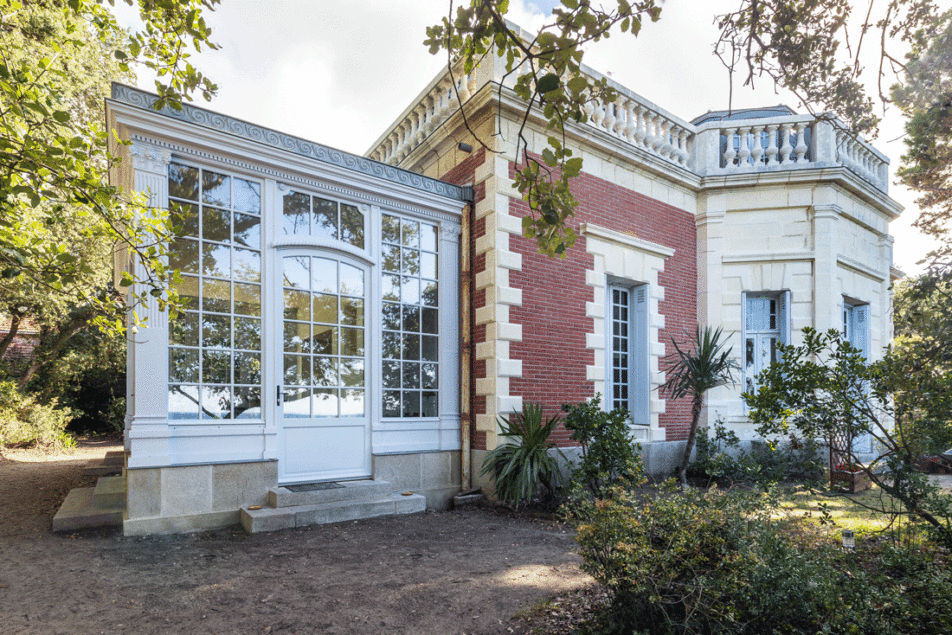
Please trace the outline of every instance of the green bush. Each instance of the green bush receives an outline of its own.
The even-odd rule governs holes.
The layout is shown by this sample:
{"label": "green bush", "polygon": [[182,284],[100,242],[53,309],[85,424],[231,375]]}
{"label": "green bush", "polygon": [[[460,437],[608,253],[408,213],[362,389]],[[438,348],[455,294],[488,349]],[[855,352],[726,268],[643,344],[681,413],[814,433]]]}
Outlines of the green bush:
{"label": "green bush", "polygon": [[68,449],[75,445],[74,437],[66,432],[66,427],[75,415],[71,410],[59,407],[55,400],[47,404],[40,403],[31,395],[21,393],[14,382],[2,381],[0,385],[0,446],[34,446],[54,450]]}
{"label": "green bush", "polygon": [[[559,421],[558,414],[545,422],[541,405],[525,403],[521,414],[515,412],[511,418],[500,417],[500,435],[512,440],[488,452],[483,462],[481,475],[491,474],[494,478],[497,497],[503,502],[516,507],[529,501],[535,496],[538,486],[542,485],[542,504],[548,506],[553,505],[561,485],[561,477],[557,460],[548,452],[556,446],[548,439]],[[556,452],[561,455],[561,451],[556,448]]]}
{"label": "green bush", "polygon": [[73,411],[75,417],[69,424],[69,431],[76,433],[91,433],[96,434],[121,432],[124,426],[126,377],[126,346],[124,338],[108,339],[97,333],[82,333],[73,338],[59,357],[41,370],[28,387],[41,401],[54,400]]}
{"label": "green bush", "polygon": [[734,432],[726,429],[722,421],[718,420],[713,427],[698,435],[696,456],[688,471],[692,478],[705,480],[709,484],[713,482],[745,482],[764,486],[785,481],[817,481],[822,478],[826,464],[817,442],[811,439],[801,439],[792,435],[782,444],[767,443],[760,449],[749,452],[740,449],[740,440]]}
{"label": "green bush", "polygon": [[734,634],[787,633],[791,634],[852,633],[893,635],[952,632],[952,600],[946,558],[940,551],[918,551],[879,545],[873,551],[845,553],[831,544],[805,538],[786,524],[773,519],[778,503],[772,492],[764,493],[693,489],[678,491],[671,482],[654,495],[617,491],[611,499],[597,502],[589,518],[578,524],[578,537],[584,570],[609,589],[612,600],[610,609],[590,626],[591,630],[605,635],[616,633],[662,635],[679,633]]}
{"label": "green bush", "polygon": [[583,492],[594,498],[604,498],[610,486],[621,483],[632,486],[644,482],[642,460],[635,450],[635,445],[630,430],[630,420],[627,412],[619,408],[607,413],[600,406],[600,395],[597,394],[593,399],[573,405],[564,405],[563,409],[567,414],[564,425],[572,434],[571,438],[580,444],[582,452],[582,462],[573,469],[570,490],[577,495]]}

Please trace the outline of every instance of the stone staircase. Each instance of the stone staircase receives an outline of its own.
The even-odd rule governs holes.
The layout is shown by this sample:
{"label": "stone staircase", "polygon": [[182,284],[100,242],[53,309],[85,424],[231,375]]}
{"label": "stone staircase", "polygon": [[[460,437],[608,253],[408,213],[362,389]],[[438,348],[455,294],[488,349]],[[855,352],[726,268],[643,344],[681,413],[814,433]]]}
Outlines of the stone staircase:
{"label": "stone staircase", "polygon": [[379,516],[423,512],[426,508],[426,496],[410,492],[394,493],[388,481],[363,480],[336,483],[327,483],[299,486],[278,486],[269,491],[268,506],[244,508],[240,510],[240,522],[247,532],[254,533],[367,518]]}
{"label": "stone staircase", "polygon": [[126,504],[126,481],[124,476],[103,476],[98,479],[96,487],[86,488],[75,488],[70,491],[54,517],[52,523],[53,532],[69,531],[99,527],[112,527],[121,528]]}
{"label": "stone staircase", "polygon": [[108,451],[103,459],[94,459],[89,461],[86,465],[83,470],[84,475],[97,476],[112,476],[121,474],[124,464],[125,451]]}

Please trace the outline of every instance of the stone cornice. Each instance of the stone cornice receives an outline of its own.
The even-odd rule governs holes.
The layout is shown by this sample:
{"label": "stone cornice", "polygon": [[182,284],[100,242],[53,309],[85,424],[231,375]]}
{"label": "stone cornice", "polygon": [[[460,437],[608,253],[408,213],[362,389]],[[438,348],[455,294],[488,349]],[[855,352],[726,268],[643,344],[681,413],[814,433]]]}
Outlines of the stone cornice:
{"label": "stone cornice", "polygon": [[835,183],[842,186],[891,220],[898,218],[903,209],[901,205],[844,166],[834,165],[813,164],[801,167],[795,166],[791,169],[773,171],[751,172],[706,176],[701,179],[701,190],[709,190],[777,185]]}

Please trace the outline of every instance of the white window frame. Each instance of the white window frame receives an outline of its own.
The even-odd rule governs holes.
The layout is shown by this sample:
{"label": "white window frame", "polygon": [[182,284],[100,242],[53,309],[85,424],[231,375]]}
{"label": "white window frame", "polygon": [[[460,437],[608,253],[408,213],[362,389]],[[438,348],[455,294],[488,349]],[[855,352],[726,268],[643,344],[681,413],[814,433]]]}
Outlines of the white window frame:
{"label": "white window frame", "polygon": [[[648,338],[648,311],[650,295],[648,285],[610,280],[606,287],[605,346],[606,363],[604,408],[608,411],[612,411],[620,400],[615,399],[616,382],[615,353],[619,352],[626,356],[627,368],[627,407],[633,425],[650,426],[650,400]],[[628,341],[620,344],[625,350],[616,351],[615,318],[615,291],[627,298],[628,304],[627,319],[624,323]]]}
{"label": "white window frame", "polygon": [[[771,362],[777,360],[772,343],[790,344],[791,340],[791,292],[788,290],[774,291],[743,292],[741,310],[742,318],[741,341],[741,383],[743,392],[756,391],[755,377],[767,367],[765,360],[769,357]],[[773,328],[769,323],[765,327],[760,320],[754,320],[755,301],[774,301],[776,315]],[[748,354],[750,347],[749,341],[753,344],[752,357],[753,371],[748,370]],[[764,350],[768,345],[771,350]]]}

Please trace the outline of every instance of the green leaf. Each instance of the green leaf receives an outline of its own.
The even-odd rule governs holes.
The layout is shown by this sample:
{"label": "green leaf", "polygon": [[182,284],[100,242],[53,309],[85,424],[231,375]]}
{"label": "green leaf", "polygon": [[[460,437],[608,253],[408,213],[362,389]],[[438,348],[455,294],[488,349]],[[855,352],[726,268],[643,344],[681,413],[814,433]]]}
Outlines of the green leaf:
{"label": "green leaf", "polygon": [[537,83],[537,91],[541,93],[545,93],[556,90],[559,88],[561,82],[559,76],[553,73],[550,73],[539,79]]}

